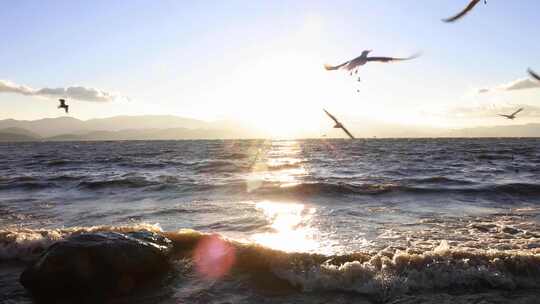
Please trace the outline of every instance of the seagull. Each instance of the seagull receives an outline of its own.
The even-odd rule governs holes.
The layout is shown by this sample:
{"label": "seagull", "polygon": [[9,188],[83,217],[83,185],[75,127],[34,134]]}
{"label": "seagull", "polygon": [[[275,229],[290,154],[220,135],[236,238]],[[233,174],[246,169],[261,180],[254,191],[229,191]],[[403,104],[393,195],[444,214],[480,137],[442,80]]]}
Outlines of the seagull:
{"label": "seagull", "polygon": [[351,139],[355,139],[355,138],[334,116],[327,111],[328,110],[323,109],[326,114],[336,123],[334,126],[334,128],[341,128]]}
{"label": "seagull", "polygon": [[347,61],[339,65],[335,66],[330,65],[326,63],[324,66],[326,70],[333,70],[344,69],[350,72],[351,76],[353,73],[357,74],[359,66],[362,66],[369,62],[382,62],[387,63],[385,62],[399,61],[410,60],[418,57],[421,54],[415,54],[409,57],[402,58],[388,57],[368,57],[368,54],[373,50],[364,50],[361,55],[349,61]]}
{"label": "seagull", "polygon": [[540,81],[540,75],[539,75],[533,71],[533,70],[529,68],[528,71],[528,72],[532,78],[536,79],[536,80]]}
{"label": "seagull", "polygon": [[65,100],[63,99],[59,99],[60,103],[61,104],[57,107],[60,109],[60,108],[64,108],[65,109],[65,113],[69,113],[69,105],[67,105]]}
{"label": "seagull", "polygon": [[512,120],[516,118],[516,114],[517,114],[523,110],[523,108],[521,108],[519,109],[513,113],[509,115],[502,114],[498,114],[499,116],[506,117],[508,119]]}
{"label": "seagull", "polygon": [[[447,23],[456,21],[464,16],[476,6],[481,0],[471,0],[467,7],[455,16],[449,18],[443,19],[442,20]],[[484,0],[484,4],[487,4],[487,0]]]}

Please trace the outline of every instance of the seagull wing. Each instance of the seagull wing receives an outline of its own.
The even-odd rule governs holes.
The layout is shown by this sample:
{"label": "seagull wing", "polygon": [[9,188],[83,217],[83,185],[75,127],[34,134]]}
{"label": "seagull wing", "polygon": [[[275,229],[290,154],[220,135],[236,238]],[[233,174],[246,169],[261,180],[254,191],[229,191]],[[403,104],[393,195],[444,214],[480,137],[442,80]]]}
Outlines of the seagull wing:
{"label": "seagull wing", "polygon": [[344,132],[352,139],[356,139],[355,138],[343,125],[341,127]]}
{"label": "seagull wing", "polygon": [[337,124],[339,124],[339,121],[336,119],[338,118],[336,118],[326,110],[324,109],[323,109],[326,114]]}
{"label": "seagull wing", "polygon": [[346,61],[348,62],[345,62],[339,65],[335,66],[329,65],[330,64],[325,64],[324,67],[326,70],[336,70],[341,68],[349,63],[351,61]]}
{"label": "seagull wing", "polygon": [[461,12],[454,16],[449,18],[443,19],[444,22],[453,22],[463,17],[464,16],[477,5],[480,1],[481,0],[472,0],[465,9],[461,11]]}
{"label": "seagull wing", "polygon": [[515,116],[515,115],[523,110],[523,108],[521,108],[519,109],[510,115],[511,116]]}
{"label": "seagull wing", "polygon": [[533,71],[533,70],[529,68],[528,71],[528,72],[530,75],[530,76],[539,81],[540,81],[540,75],[539,75]]}
{"label": "seagull wing", "polygon": [[497,115],[499,116],[507,118],[510,118],[510,115],[500,114]]}
{"label": "seagull wing", "polygon": [[365,60],[370,61],[386,62],[399,61],[403,61],[415,59],[421,55],[420,53],[417,53],[413,55],[408,57],[369,57]]}

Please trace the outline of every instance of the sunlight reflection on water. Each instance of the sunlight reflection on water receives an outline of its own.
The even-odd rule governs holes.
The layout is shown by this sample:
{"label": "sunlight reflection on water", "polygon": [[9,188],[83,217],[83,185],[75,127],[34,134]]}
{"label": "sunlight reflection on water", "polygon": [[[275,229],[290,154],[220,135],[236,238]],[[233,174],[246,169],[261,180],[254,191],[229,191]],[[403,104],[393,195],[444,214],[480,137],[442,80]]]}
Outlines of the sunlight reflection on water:
{"label": "sunlight reflection on water", "polygon": [[252,235],[252,240],[265,246],[289,252],[303,252],[314,251],[320,247],[314,236],[319,232],[315,228],[308,225],[316,212],[316,208],[307,208],[302,204],[264,201],[256,204],[256,208],[262,212],[266,218],[271,224],[272,232],[260,233]]}
{"label": "sunlight reflection on water", "polygon": [[305,176],[309,173],[303,165],[305,159],[301,154],[301,147],[297,141],[288,141],[284,142],[276,142],[265,147],[265,149],[259,149],[256,154],[253,165],[251,167],[251,172],[245,178],[247,192],[254,191],[264,186],[264,182],[278,183],[284,186],[291,186],[299,183],[298,178]]}
{"label": "sunlight reflection on water", "polygon": [[[272,232],[257,233],[251,236],[252,240],[262,245],[289,252],[294,251],[304,252],[317,250],[319,245],[315,237],[319,232],[310,224],[316,212],[316,208],[306,208],[304,204],[296,203],[268,201],[257,202],[255,207],[265,218],[270,224]],[[302,150],[297,141],[274,142],[264,150],[260,150],[249,174],[246,178],[247,191],[253,191],[263,187],[265,182],[279,183],[281,187],[288,187],[299,183],[299,177],[309,174],[302,164],[304,160],[301,154]],[[280,170],[271,170],[278,167]]]}

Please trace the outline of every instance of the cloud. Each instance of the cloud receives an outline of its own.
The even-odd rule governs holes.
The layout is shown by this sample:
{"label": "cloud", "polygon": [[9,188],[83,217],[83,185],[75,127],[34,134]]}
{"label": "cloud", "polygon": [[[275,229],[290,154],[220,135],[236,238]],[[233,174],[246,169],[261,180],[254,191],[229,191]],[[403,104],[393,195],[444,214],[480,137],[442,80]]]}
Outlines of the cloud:
{"label": "cloud", "polygon": [[55,99],[59,98],[76,99],[74,100],[93,102],[108,102],[119,99],[127,99],[121,96],[94,88],[90,88],[81,86],[72,86],[65,88],[49,88],[33,89],[27,86],[19,85],[9,81],[0,80],[0,93],[11,93],[29,96],[35,96]]}
{"label": "cloud", "polygon": [[478,93],[485,93],[493,91],[506,91],[519,90],[536,88],[540,88],[540,82],[534,81],[532,79],[528,78],[523,78],[511,82],[506,84],[501,85],[493,88],[483,88],[478,90]]}
{"label": "cloud", "polygon": [[0,93],[16,93],[24,95],[33,95],[33,90],[30,88],[25,86],[21,86],[11,82],[7,81],[0,80]]}

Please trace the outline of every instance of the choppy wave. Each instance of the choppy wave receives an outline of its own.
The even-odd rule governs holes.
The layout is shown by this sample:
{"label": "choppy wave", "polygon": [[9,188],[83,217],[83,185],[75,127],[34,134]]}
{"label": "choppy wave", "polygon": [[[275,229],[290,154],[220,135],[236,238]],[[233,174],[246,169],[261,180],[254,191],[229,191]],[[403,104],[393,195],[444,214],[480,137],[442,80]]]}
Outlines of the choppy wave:
{"label": "choppy wave", "polygon": [[406,179],[404,180],[408,183],[417,184],[423,185],[421,184],[431,184],[452,185],[474,185],[475,183],[471,181],[463,179],[454,179],[442,176],[431,176],[433,177],[418,178]]}
{"label": "choppy wave", "polygon": [[[31,177],[21,177],[0,180],[0,190],[20,189],[27,190],[39,190],[64,186],[64,183],[74,182],[78,189],[90,191],[97,191],[107,189],[120,189],[146,188],[150,191],[177,190],[187,189],[192,192],[203,191],[230,193],[248,193],[263,195],[301,196],[320,195],[325,196],[356,195],[378,195],[387,193],[415,195],[446,194],[485,196],[504,195],[530,197],[540,195],[540,184],[534,183],[522,183],[518,182],[501,184],[485,184],[481,185],[467,180],[459,180],[442,177],[433,177],[413,179],[404,179],[400,181],[355,183],[345,182],[305,182],[289,184],[269,181],[261,181],[258,186],[248,190],[247,181],[235,180],[219,183],[208,183],[194,180],[189,183],[177,176],[171,175],[160,175],[154,178],[149,178],[141,176],[132,176],[101,180],[85,180],[85,178],[66,175],[61,175],[42,179]],[[297,165],[280,165],[276,170],[293,167]]]}
{"label": "choppy wave", "polygon": [[450,180],[446,178],[429,178],[420,180],[413,183],[368,183],[361,184],[341,183],[329,183],[325,182],[305,183],[290,185],[280,185],[270,184],[261,187],[254,192],[262,194],[321,195],[375,195],[387,193],[422,194],[439,194],[444,193],[470,195],[492,195],[497,194],[516,195],[540,195],[540,184],[522,183],[511,183],[498,185],[478,186],[473,183],[465,181]]}
{"label": "choppy wave", "polygon": [[0,181],[0,190],[20,189],[23,190],[38,190],[48,188],[56,186],[54,183],[47,180],[43,180],[35,177],[29,176],[19,176],[21,177],[7,178]]}
{"label": "choppy wave", "polygon": [[231,172],[240,172],[245,171],[250,169],[249,165],[245,163],[240,163],[234,160],[208,160],[191,164],[194,170],[199,173],[208,173]]}
{"label": "choppy wave", "polygon": [[81,188],[93,190],[98,190],[106,188],[136,188],[150,186],[158,184],[143,177],[129,177],[127,178],[113,179],[109,180],[91,181],[84,181],[79,184],[80,189]]}
{"label": "choppy wave", "polygon": [[395,184],[364,184],[360,185],[344,183],[336,183],[316,182],[314,183],[304,183],[289,185],[271,184],[265,185],[254,191],[254,192],[262,194],[267,194],[314,195],[318,194],[325,195],[362,194],[379,194],[400,189],[401,187]]}

